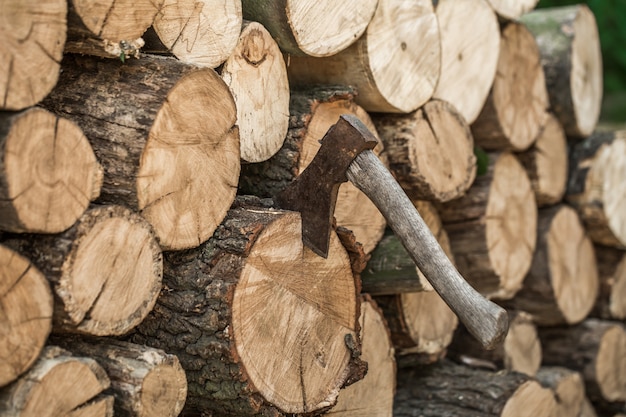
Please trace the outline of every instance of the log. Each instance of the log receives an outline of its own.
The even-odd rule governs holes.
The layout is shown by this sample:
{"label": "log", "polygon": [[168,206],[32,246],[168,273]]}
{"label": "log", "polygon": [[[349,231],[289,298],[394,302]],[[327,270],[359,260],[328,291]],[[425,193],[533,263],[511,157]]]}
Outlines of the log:
{"label": "log", "polygon": [[500,47],[500,29],[496,15],[486,0],[438,0],[435,10],[439,24],[441,40],[441,73],[433,97],[448,102],[453,105],[468,123],[473,123],[478,116],[486,100],[495,77]]}
{"label": "log", "polygon": [[549,103],[543,70],[540,64],[541,57],[539,49],[532,34],[523,24],[516,22],[508,22],[502,30],[499,55],[495,79],[484,106],[476,120],[472,125],[472,131],[476,143],[486,149],[523,151],[529,148],[536,139],[546,120],[546,113]]}
{"label": "log", "polygon": [[622,320],[626,319],[626,252],[610,247],[596,245],[594,246],[598,269],[598,273],[600,284],[599,294],[597,298],[595,306],[592,312],[592,316],[605,319]]}
{"label": "log", "polygon": [[423,368],[400,370],[394,408],[394,416],[401,417],[407,416],[434,417],[472,417],[476,416],[521,417],[552,416],[557,405],[553,393],[525,374],[513,372],[493,372],[459,365],[447,360]]}
{"label": "log", "polygon": [[55,299],[53,325],[54,332],[67,332],[101,336],[125,334],[138,324],[151,310],[161,289],[162,271],[162,254],[150,225],[137,214],[122,206],[96,206],[86,211],[70,229],[58,235],[5,235],[3,243],[21,254],[27,254],[35,266],[40,269],[52,286]]}
{"label": "log", "polygon": [[190,413],[245,415],[282,415],[286,413],[307,413],[321,411],[334,405],[339,388],[347,381],[354,382],[363,377],[361,363],[357,361],[359,345],[357,321],[359,314],[356,285],[348,256],[335,234],[331,238],[329,256],[326,260],[303,245],[299,213],[247,205],[231,209],[226,219],[207,242],[194,249],[165,253],[164,288],[153,311],[137,328],[130,341],[155,347],[178,356],[188,379],[188,394],[185,409]]}
{"label": "log", "polygon": [[598,121],[601,107],[603,86],[602,59],[598,30],[594,15],[585,4],[564,7],[539,9],[521,17],[522,23],[531,31],[537,42],[541,55],[541,64],[544,71],[551,109],[558,117],[569,137],[585,137],[592,133]]}
{"label": "log", "polygon": [[28,416],[49,417],[57,416],[80,417],[113,417],[113,397],[103,393],[110,385],[110,381],[104,370],[91,358],[73,356],[68,352],[55,346],[47,346],[38,360],[28,373],[12,384],[0,390],[0,414],[4,417],[24,417]]}
{"label": "log", "polygon": [[506,299],[513,297],[522,286],[522,282],[531,264],[536,241],[537,208],[530,182],[522,166],[512,153],[490,153],[487,172],[477,178],[464,197],[445,204],[438,205],[438,209],[449,238],[458,270],[474,288],[489,298]]}
{"label": "log", "polygon": [[583,410],[583,404],[586,398],[584,382],[580,373],[563,367],[543,367],[537,371],[536,379],[545,387],[552,389],[556,397],[557,406],[556,411],[553,415],[555,417],[566,417],[579,416]]}
{"label": "log", "polygon": [[626,161],[623,157],[626,153],[626,130],[615,132],[599,132],[579,143],[574,146],[570,153],[570,171],[566,194],[567,201],[576,207],[592,240],[598,244],[626,249],[626,213],[623,209],[626,196],[626,187],[623,181],[626,175]]}
{"label": "log", "polygon": [[67,30],[66,18],[67,0],[53,0],[42,2],[12,0],[3,2],[2,11],[2,20],[3,32],[0,50],[0,110],[21,110],[37,104],[53,89],[57,81]]}
{"label": "log", "polygon": [[88,141],[79,127],[73,122],[37,107],[18,112],[5,112],[0,115],[0,229],[12,232],[58,233],[68,228],[84,213],[90,202],[98,197],[102,182],[102,170]]}
{"label": "log", "polygon": [[221,77],[229,87],[235,101],[237,112],[237,123],[239,128],[241,159],[245,162],[254,163],[267,160],[279,150],[284,142],[289,125],[289,102],[290,94],[286,66],[280,49],[269,33],[261,24],[254,22],[246,22],[232,54],[227,58],[221,71]]}
{"label": "log", "polygon": [[448,356],[462,363],[473,365],[480,364],[482,360],[484,367],[495,371],[503,369],[522,373],[534,377],[540,367],[542,357],[541,348],[536,329],[529,314],[518,311],[509,311],[509,330],[502,344],[491,350],[486,350],[472,337],[464,326],[459,326],[450,345]]}
{"label": "log", "polygon": [[3,336],[0,340],[0,387],[6,385],[28,370],[38,357],[47,339],[52,327],[53,299],[48,283],[42,273],[25,258],[5,246],[0,245],[0,332]]}
{"label": "log", "polygon": [[125,205],[142,214],[152,225],[163,248],[173,250],[196,246],[210,237],[234,200],[240,167],[238,130],[235,126],[236,112],[232,96],[226,85],[212,69],[202,69],[182,63],[172,58],[148,57],[123,64],[118,61],[71,55],[64,60],[62,75],[56,88],[44,103],[48,109],[73,121],[84,131],[104,169],[104,180],[99,203]]}
{"label": "log", "polygon": [[413,199],[432,200],[443,202],[461,197],[471,185],[474,180],[476,172],[476,158],[473,151],[474,142],[469,126],[458,111],[448,103],[438,100],[431,100],[415,112],[405,115],[384,115],[373,118],[376,129],[384,144],[391,171],[407,194]]}
{"label": "log", "polygon": [[622,324],[615,322],[592,319],[588,319],[575,326],[538,328],[543,350],[544,365],[562,366],[580,372],[585,382],[586,394],[600,412],[611,411],[615,413],[623,406],[626,399],[626,371],[623,359],[626,354],[626,332]]}
{"label": "log", "polygon": [[[587,397],[585,397],[582,404],[580,413],[577,417],[598,417],[598,416],[592,404]],[[617,414],[613,417],[624,417],[623,415],[619,415]]]}
{"label": "log", "polygon": [[504,19],[513,20],[517,19],[533,9],[537,4],[539,0],[488,0],[490,4],[500,17]]}
{"label": "log", "polygon": [[564,130],[557,119],[553,115],[549,114],[547,121],[533,145],[527,151],[517,154],[529,177],[539,207],[556,204],[562,200],[565,193],[568,171],[568,157],[567,140]]}
{"label": "log", "polygon": [[335,417],[391,417],[393,412],[393,401],[395,393],[396,379],[396,368],[394,354],[394,350],[383,314],[372,299],[365,295],[361,304],[361,313],[359,321],[362,345],[362,359],[368,363],[368,372],[364,379],[353,384],[340,391],[337,404],[324,415]]}
{"label": "log", "polygon": [[52,340],[76,356],[94,359],[106,372],[111,382],[109,391],[115,398],[114,407],[115,415],[119,416],[146,417],[152,416],[169,417],[177,417],[184,407],[187,391],[187,384],[185,374],[177,357],[154,348],[111,339],[56,338]]}
{"label": "log", "polygon": [[400,0],[379,0],[376,12],[364,34],[348,48],[334,55],[322,58],[302,57],[291,56],[287,66],[290,83],[293,87],[317,84],[334,85],[353,85],[359,93],[356,102],[368,112],[408,113],[415,110],[431,98],[438,81],[440,73],[440,39],[437,20],[430,0],[419,0],[408,2]]}
{"label": "log", "polygon": [[[376,130],[368,114],[359,106],[354,103],[354,95],[350,89],[340,88],[336,89],[323,87],[318,89],[291,92],[290,113],[290,125],[282,148],[268,161],[256,164],[243,165],[239,186],[240,193],[258,195],[264,197],[273,197],[285,188],[312,160],[320,147],[319,142],[331,126],[335,124],[341,114],[351,114],[357,116],[375,136]],[[383,236],[386,224],[385,219],[368,197],[359,190],[352,183],[348,182],[340,186],[334,213],[338,224],[353,231],[357,240],[362,243],[365,252],[370,253]],[[382,143],[373,150],[386,163]]]}
{"label": "log", "polygon": [[593,246],[584,229],[575,211],[565,204],[539,210],[537,229],[537,245],[530,269],[523,283],[523,288],[511,299],[504,303],[508,308],[522,310],[531,314],[536,324],[543,325],[574,324],[580,322],[589,314],[595,303],[599,287],[597,267]]}
{"label": "log", "polygon": [[288,54],[305,55],[316,57],[322,57],[334,55],[351,45],[363,34],[373,17],[379,0],[350,0],[343,2],[336,2],[332,0],[319,1],[312,4],[305,0],[242,0],[244,19],[261,22],[269,31],[279,44],[281,49]]}

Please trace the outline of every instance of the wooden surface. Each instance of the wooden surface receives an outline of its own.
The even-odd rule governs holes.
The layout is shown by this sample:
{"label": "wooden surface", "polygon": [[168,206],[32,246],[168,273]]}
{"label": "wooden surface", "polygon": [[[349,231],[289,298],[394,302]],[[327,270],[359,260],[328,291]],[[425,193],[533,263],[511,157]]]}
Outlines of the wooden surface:
{"label": "wooden surface", "polygon": [[524,14],[532,10],[537,4],[539,0],[488,0],[489,3],[498,14],[500,16],[505,19],[514,20],[518,18]]}
{"label": "wooden surface", "polygon": [[557,401],[556,413],[553,413],[554,417],[558,417],[579,416],[583,410],[583,405],[586,399],[584,382],[580,373],[563,367],[542,367],[536,374],[537,380],[545,387],[551,388],[555,394]]}
{"label": "wooden surface", "polygon": [[604,246],[594,245],[600,283],[600,288],[598,297],[592,315],[605,319],[609,319],[622,320],[626,319],[626,251]]}

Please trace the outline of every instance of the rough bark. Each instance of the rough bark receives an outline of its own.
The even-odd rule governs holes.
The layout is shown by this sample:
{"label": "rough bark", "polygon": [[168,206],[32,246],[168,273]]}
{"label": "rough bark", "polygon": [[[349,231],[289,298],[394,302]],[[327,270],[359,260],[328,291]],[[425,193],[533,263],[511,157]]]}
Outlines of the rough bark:
{"label": "rough bark", "polygon": [[6,247],[0,245],[0,332],[3,336],[0,340],[0,386],[4,386],[17,378],[30,368],[39,355],[52,328],[53,298],[49,285],[42,273],[25,258]]}
{"label": "rough bark", "polygon": [[539,49],[530,31],[519,22],[511,22],[506,24],[502,30],[500,48],[496,74],[491,90],[483,108],[472,126],[472,131],[476,143],[487,149],[511,150],[520,151],[529,148],[536,139],[546,120],[546,113],[549,103]]}
{"label": "rough bark", "polygon": [[96,206],[86,211],[70,229],[58,235],[5,235],[3,243],[21,253],[28,255],[35,266],[40,269],[52,286],[55,298],[53,323],[55,332],[67,332],[97,335],[118,335],[126,333],[139,323],[150,311],[161,289],[162,269],[162,254],[150,225],[138,215],[123,207],[117,206]]}
{"label": "rough bark", "polygon": [[146,57],[123,64],[118,61],[69,55],[64,59],[62,76],[56,88],[44,103],[48,109],[77,123],[87,136],[104,171],[104,182],[98,203],[123,204],[139,212],[152,224],[162,246],[167,249],[179,249],[196,246],[210,237],[234,199],[240,167],[238,130],[235,126],[236,114],[234,102],[228,88],[213,70],[186,65],[172,58]]}
{"label": "rough bark", "polygon": [[462,196],[473,183],[476,172],[476,158],[473,151],[474,141],[468,124],[453,106],[441,100],[431,100],[415,112],[405,115],[383,115],[375,117],[373,121],[385,147],[386,154],[389,160],[390,169],[410,198],[445,202]]}
{"label": "rough bark", "polygon": [[626,319],[626,251],[604,246],[596,245],[594,246],[597,263],[600,286],[599,294],[594,308],[592,312],[593,316],[605,319],[622,320]]}
{"label": "rough bark", "polygon": [[67,0],[52,0],[43,2],[31,0],[9,0],[2,3],[2,42],[0,48],[0,110],[21,110],[36,104],[44,98],[54,87],[57,81],[66,37],[67,26],[66,22]]}
{"label": "rough bark", "polygon": [[537,4],[539,0],[488,0],[490,4],[500,17],[509,20],[514,20],[519,18],[526,13],[532,10]]}
{"label": "rough bark", "polygon": [[594,15],[585,4],[571,6],[536,10],[521,17],[521,21],[533,34],[541,52],[541,64],[544,70],[551,109],[559,119],[569,137],[585,137],[592,133],[597,123],[601,107],[603,85],[602,60],[598,31]]}
{"label": "rough bark", "polygon": [[583,407],[585,399],[585,389],[583,380],[580,373],[563,367],[543,367],[537,371],[536,379],[545,387],[552,389],[556,397],[557,406],[556,411],[553,415],[555,417],[566,417],[579,416],[583,411]]}
{"label": "rough bark", "polygon": [[57,233],[69,228],[86,210],[90,202],[98,197],[102,182],[102,170],[88,141],[79,127],[73,123],[39,108],[32,108],[19,112],[7,112],[0,114],[0,229],[12,232]]}
{"label": "rough bark", "polygon": [[415,110],[431,98],[439,78],[441,54],[439,30],[431,0],[419,0],[408,2],[400,0],[379,0],[376,12],[365,32],[356,42],[346,49],[334,55],[323,58],[299,57],[291,56],[288,63],[288,72],[291,85],[298,86],[316,84],[353,85],[358,91],[357,103],[368,111],[399,113],[407,113]]}

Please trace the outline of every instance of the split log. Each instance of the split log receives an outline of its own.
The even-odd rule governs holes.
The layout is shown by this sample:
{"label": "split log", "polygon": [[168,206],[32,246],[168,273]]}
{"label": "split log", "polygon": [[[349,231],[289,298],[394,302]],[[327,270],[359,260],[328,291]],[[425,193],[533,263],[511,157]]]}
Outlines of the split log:
{"label": "split log", "polygon": [[34,265],[41,270],[53,287],[55,298],[53,325],[55,332],[69,332],[102,336],[124,334],[138,324],[151,310],[161,289],[162,269],[162,254],[150,225],[140,216],[126,208],[118,206],[96,206],[86,211],[70,229],[58,235],[5,235],[3,243],[20,253],[28,255]]}
{"label": "split log", "polygon": [[289,100],[290,94],[286,66],[280,50],[270,34],[261,24],[254,22],[246,22],[233,52],[226,61],[221,71],[221,77],[229,87],[235,101],[240,138],[240,156],[243,161],[253,163],[267,160],[279,150],[285,139],[289,125]]}
{"label": "split log", "polygon": [[[355,104],[353,92],[347,89],[334,89],[322,88],[308,91],[291,91],[290,124],[283,147],[268,161],[257,164],[243,165],[239,188],[241,193],[253,194],[265,197],[273,197],[281,191],[303,171],[313,159],[320,147],[319,143],[330,127],[336,123],[342,114],[352,114],[359,118],[376,137],[377,132],[368,114],[359,106]],[[382,237],[386,224],[384,217],[366,195],[359,190],[350,182],[340,185],[335,212],[337,224],[353,231],[357,240],[362,243],[365,252],[370,253]],[[382,143],[373,150],[386,165],[386,158],[382,152]]]}
{"label": "split log", "polygon": [[47,339],[52,327],[53,297],[48,283],[42,273],[25,258],[4,246],[0,245],[0,333],[2,337],[0,341],[0,387],[6,385],[28,370],[38,357]]}
{"label": "split log", "polygon": [[458,270],[467,281],[485,296],[497,299],[509,299],[522,287],[522,282],[531,264],[536,241],[537,208],[530,182],[522,166],[512,153],[489,153],[489,164],[486,174],[477,177],[473,185],[462,198],[438,206],[445,230],[448,234]]}
{"label": "split log", "polygon": [[514,20],[519,18],[526,13],[532,10],[537,4],[539,0],[488,0],[490,4],[500,17],[510,20]]}
{"label": "split log", "polygon": [[495,79],[484,106],[472,127],[475,143],[487,149],[505,149],[519,151],[529,148],[536,139],[546,120],[546,113],[549,103],[544,74],[540,63],[541,57],[539,49],[533,35],[522,23],[510,22],[502,30],[500,48]]}
{"label": "split log", "polygon": [[391,171],[407,194],[414,199],[432,200],[444,202],[463,196],[474,180],[476,172],[476,158],[473,151],[474,142],[469,126],[462,116],[452,105],[440,100],[431,100],[415,112],[405,115],[386,115],[373,118],[377,130],[384,144]]}
{"label": "split log", "polygon": [[104,171],[104,180],[99,203],[125,205],[142,214],[152,225],[163,248],[173,250],[196,246],[210,237],[234,200],[240,167],[238,130],[235,126],[236,112],[232,95],[220,77],[211,69],[186,65],[172,58],[146,57],[123,64],[114,60],[103,60],[85,56],[67,56],[63,64],[63,72],[57,86],[45,102],[47,108],[77,123],[87,136]]}
{"label": "split log", "polygon": [[208,68],[216,68],[229,58],[237,44],[240,35],[243,18],[241,0],[159,0],[163,3],[155,17],[151,27],[144,35],[146,45],[143,50],[150,53],[171,53],[182,62]]}
{"label": "split log", "polygon": [[40,108],[31,108],[21,112],[5,112],[0,114],[0,229],[12,232],[57,233],[69,228],[86,210],[90,202],[98,197],[102,182],[102,170],[89,143],[80,128],[71,121],[56,116]]}
{"label": "split log", "polygon": [[517,155],[526,170],[532,185],[537,203],[539,207],[555,204],[561,201],[565,193],[568,171],[568,158],[567,139],[564,131],[558,120],[550,114],[544,126],[534,144],[526,151]]}
{"label": "split log", "polygon": [[592,133],[597,123],[601,107],[603,86],[602,57],[598,30],[594,15],[586,5],[580,4],[566,7],[539,9],[521,17],[521,21],[533,34],[541,52],[541,63],[544,71],[551,109],[558,117],[568,136],[577,137],[585,137]]}
{"label": "split log", "polygon": [[623,406],[626,399],[626,364],[623,359],[626,354],[626,331],[623,325],[616,322],[589,319],[575,326],[538,328],[543,350],[544,365],[562,366],[580,372],[584,379],[587,394],[590,399],[600,411],[611,411],[616,412]]}
{"label": "split log", "polygon": [[576,207],[588,231],[589,235],[594,242],[604,245],[626,248],[626,211],[623,204],[626,199],[626,185],[623,180],[626,176],[626,131],[597,133],[575,145],[570,153],[570,171],[566,195],[567,201]]}
{"label": "split log", "polygon": [[21,110],[34,105],[41,101],[54,87],[58,78],[67,28],[66,20],[67,8],[67,0],[34,1],[10,0],[2,3],[2,42],[0,48],[0,110]]}
{"label": "split log", "polygon": [[73,356],[68,352],[54,346],[49,346],[43,352],[41,356],[29,372],[12,384],[0,390],[0,414],[4,417],[24,417],[28,416],[47,417],[63,416],[74,417],[113,417],[113,397],[102,393],[110,386],[110,381],[105,372],[94,359]]}
{"label": "split log", "polygon": [[306,0],[242,0],[244,19],[261,22],[277,41],[283,51],[289,54],[323,57],[336,54],[351,45],[361,36],[372,19],[379,0],[350,0],[339,2],[332,0],[324,0],[311,3]]}
{"label": "split log", "polygon": [[591,315],[605,319],[626,320],[626,251],[604,246],[596,245],[594,247],[597,262],[600,285],[599,295]]}
{"label": "split log", "polygon": [[441,58],[440,39],[438,25],[431,0],[419,0],[408,2],[400,0],[379,0],[376,12],[363,36],[348,48],[337,54],[323,58],[299,57],[291,56],[287,67],[291,85],[298,86],[317,84],[334,85],[353,85],[358,91],[357,103],[369,112],[407,113],[415,110],[431,98],[440,76]]}
{"label": "split log", "polygon": [[393,410],[393,401],[395,393],[396,377],[396,371],[394,351],[389,332],[382,313],[373,300],[366,296],[361,304],[361,315],[359,321],[362,345],[362,359],[368,363],[368,371],[364,379],[340,391],[337,403],[326,415],[334,417],[391,417]]}
{"label": "split log", "polygon": [[537,324],[542,325],[572,324],[580,322],[589,314],[595,303],[599,287],[597,266],[592,242],[587,236],[575,211],[565,204],[539,210],[537,229],[537,245],[530,269],[523,283],[523,287],[514,298],[504,303],[509,308],[529,312]]}
{"label": "split log", "polygon": [[112,339],[93,340],[73,338],[56,338],[54,342],[59,342],[61,346],[71,352],[74,356],[87,357],[95,360],[106,372],[111,381],[110,391],[115,397],[114,408],[116,416],[149,417],[155,416],[166,417],[177,417],[183,409],[187,392],[187,384],[185,374],[177,357],[166,353],[161,350]]}
{"label": "split log", "polygon": [[483,366],[495,370],[505,369],[509,371],[520,372],[533,377],[540,368],[542,358],[541,347],[538,337],[536,328],[531,318],[527,313],[512,310],[509,314],[509,330],[503,344],[492,350],[485,350],[469,333],[463,326],[459,326],[449,347],[449,356],[453,357],[460,362],[472,366],[484,360]]}
{"label": "split log", "polygon": [[323,259],[302,244],[300,214],[255,206],[233,208],[210,240],[192,250],[165,253],[164,288],[154,309],[131,337],[132,342],[156,347],[177,355],[187,375],[189,389],[185,408],[190,412],[240,415],[276,415],[319,411],[334,406],[339,389],[347,381],[354,382],[363,377],[357,364],[359,344],[357,323],[359,314],[356,285],[347,253],[333,232],[328,259]]}
{"label": "split log", "polygon": [[556,408],[556,402],[553,394],[548,388],[541,388],[540,384],[527,375],[515,372],[493,372],[457,365],[447,360],[427,367],[400,371],[394,409],[394,416],[401,417],[407,416],[434,417],[448,416],[453,417],[481,416],[518,417],[552,416]]}
{"label": "split log", "polygon": [[496,15],[486,0],[440,0],[435,4],[441,39],[441,57],[442,61],[440,78],[434,93],[433,97],[446,101],[453,105],[468,123],[473,123],[482,109],[494,80],[500,48],[500,29]]}
{"label": "split log", "polygon": [[536,379],[545,387],[552,389],[556,397],[557,406],[556,411],[553,415],[555,417],[570,417],[579,416],[583,410],[583,405],[585,398],[585,388],[581,373],[562,367],[543,367],[537,371]]}

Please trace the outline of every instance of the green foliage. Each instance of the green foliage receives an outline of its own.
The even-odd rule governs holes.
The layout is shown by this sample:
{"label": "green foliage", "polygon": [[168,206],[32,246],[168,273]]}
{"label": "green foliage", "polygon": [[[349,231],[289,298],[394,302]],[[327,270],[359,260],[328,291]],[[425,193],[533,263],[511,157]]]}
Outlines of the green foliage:
{"label": "green foliage", "polygon": [[474,149],[474,153],[476,157],[477,163],[477,174],[478,176],[486,174],[488,169],[489,161],[489,157],[487,153],[481,148],[475,145]]}

